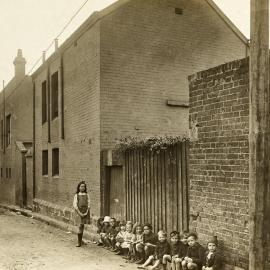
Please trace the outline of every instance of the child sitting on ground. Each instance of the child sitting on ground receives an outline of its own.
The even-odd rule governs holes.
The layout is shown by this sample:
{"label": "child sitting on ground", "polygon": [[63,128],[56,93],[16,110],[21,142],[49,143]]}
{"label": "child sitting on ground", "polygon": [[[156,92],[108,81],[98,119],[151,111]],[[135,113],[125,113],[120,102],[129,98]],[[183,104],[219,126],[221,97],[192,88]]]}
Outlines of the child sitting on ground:
{"label": "child sitting on ground", "polygon": [[[170,249],[171,253],[169,254],[164,255],[163,259],[164,263],[171,262],[171,268],[174,270],[180,270],[180,268],[175,267],[180,263],[180,259],[178,256],[180,244],[179,237],[179,232],[175,231],[174,231],[170,233]],[[179,263],[178,261],[179,259]]]}
{"label": "child sitting on ground", "polygon": [[157,234],[153,233],[152,230],[152,225],[148,223],[146,223],[143,227],[143,242],[138,244],[136,248],[137,253],[140,259],[140,260],[135,263],[140,264],[144,263],[149,256],[154,254],[156,245],[158,240]]}
{"label": "child sitting on ground", "polygon": [[124,240],[122,244],[121,245],[122,250],[125,257],[124,258],[129,260],[130,258],[131,260],[130,248],[131,250],[131,241],[133,236],[132,229],[133,226],[132,223],[128,222],[126,226],[126,230],[124,234]]}
{"label": "child sitting on ground", "polygon": [[[172,270],[180,270],[181,268],[181,263],[186,254],[187,248],[187,244],[184,244],[183,242],[184,236],[182,233],[181,238],[181,242],[180,239],[179,232],[175,231],[172,231],[170,235],[170,246],[171,254],[169,255],[164,255],[163,260],[166,265],[168,263],[166,262],[171,262],[171,266]],[[187,235],[186,238],[187,240]]]}
{"label": "child sitting on ground", "polygon": [[101,241],[103,245],[105,248],[109,248],[110,246],[108,238],[108,234],[110,230],[110,219],[112,219],[108,216],[105,216],[103,222],[103,226],[101,230],[100,237],[101,237]]}
{"label": "child sitting on ground", "polygon": [[167,261],[163,258],[167,258],[165,257],[170,256],[170,246],[167,240],[167,233],[162,230],[158,232],[158,241],[155,248],[155,252],[154,255],[150,255],[146,261],[142,266],[138,266],[139,269],[145,269],[146,267],[152,263],[153,263],[153,266],[148,269],[152,269],[151,270],[158,268],[157,267],[162,264],[163,270],[166,270],[166,265]]}
{"label": "child sitting on ground", "polygon": [[110,228],[108,232],[108,243],[110,247],[110,248],[112,251],[115,250],[115,245],[116,241],[115,239],[118,232],[117,223],[115,218],[111,218],[110,221]]}
{"label": "child sitting on ground", "polygon": [[202,267],[203,262],[204,258],[205,250],[198,242],[198,237],[196,233],[189,233],[187,241],[188,243],[187,255],[186,256],[182,262],[182,266],[183,270],[188,269],[193,269],[200,270]]}
{"label": "child sitting on ground", "polygon": [[221,258],[217,252],[217,240],[214,238],[213,238],[208,241],[207,246],[208,251],[205,254],[202,270],[220,270],[222,267],[222,262]]}
{"label": "child sitting on ground", "polygon": [[[104,218],[102,217],[101,217],[97,220],[97,233],[100,237],[100,234],[102,230],[103,226],[103,222]],[[100,246],[104,245],[102,243],[101,236],[96,244],[99,246]]]}
{"label": "child sitting on ground", "polygon": [[124,241],[125,233],[126,229],[125,222],[123,222],[123,221],[119,223],[119,226],[120,230],[117,234],[115,240],[116,240],[115,247],[115,251],[117,255],[121,255],[122,253],[122,248],[121,246]]}
{"label": "child sitting on ground", "polygon": [[139,259],[138,257],[137,250],[136,252],[137,248],[138,245],[143,243],[143,232],[142,225],[136,222],[133,228],[133,235],[131,241],[131,247],[130,252],[132,261],[135,261]]}

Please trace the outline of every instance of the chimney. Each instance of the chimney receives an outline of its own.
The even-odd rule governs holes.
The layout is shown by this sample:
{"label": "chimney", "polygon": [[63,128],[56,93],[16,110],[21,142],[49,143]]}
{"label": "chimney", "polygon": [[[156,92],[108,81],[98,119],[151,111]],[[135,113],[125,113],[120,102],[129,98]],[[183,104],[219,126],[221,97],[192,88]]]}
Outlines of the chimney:
{"label": "chimney", "polygon": [[26,61],[22,54],[22,50],[20,49],[18,49],[17,55],[13,62],[15,69],[15,78],[23,78],[25,75],[25,67]]}

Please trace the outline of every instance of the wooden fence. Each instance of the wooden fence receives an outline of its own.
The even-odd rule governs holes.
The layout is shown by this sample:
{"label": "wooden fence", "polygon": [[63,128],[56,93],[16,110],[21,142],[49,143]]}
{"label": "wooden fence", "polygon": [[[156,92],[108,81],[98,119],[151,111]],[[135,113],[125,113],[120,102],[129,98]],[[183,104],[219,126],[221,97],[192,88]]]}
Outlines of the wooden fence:
{"label": "wooden fence", "polygon": [[125,161],[124,168],[126,196],[125,200],[126,210],[126,216],[127,220],[138,221],[142,223],[149,222],[153,225],[154,230],[164,229],[168,231],[188,229],[188,223],[189,217],[188,208],[188,158],[188,142],[182,142],[165,150],[161,150],[159,153],[148,150],[130,150],[125,152]]}

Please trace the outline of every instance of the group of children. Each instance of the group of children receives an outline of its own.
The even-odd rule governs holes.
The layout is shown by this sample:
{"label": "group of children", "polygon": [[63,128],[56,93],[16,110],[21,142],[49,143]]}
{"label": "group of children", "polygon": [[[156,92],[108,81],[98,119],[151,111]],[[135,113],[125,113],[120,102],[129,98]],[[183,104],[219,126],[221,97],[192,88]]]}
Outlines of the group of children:
{"label": "group of children", "polygon": [[146,269],[149,265],[149,269],[156,269],[162,266],[162,269],[167,269],[167,264],[171,264],[171,268],[174,270],[186,269],[209,270],[220,270],[222,266],[221,258],[217,252],[217,242],[215,238],[209,240],[207,244],[207,252],[198,242],[198,238],[196,233],[189,233],[186,231],[180,233],[176,231],[171,232],[169,241],[168,242],[166,231],[160,230],[156,235],[152,230],[152,226],[148,223],[142,225],[138,223],[133,224],[129,221],[125,222],[118,222],[113,218],[106,216],[98,221],[98,232],[100,236],[100,240],[98,244],[111,251],[123,256],[128,262],[133,262],[137,263],[139,269]]}
{"label": "group of children", "polygon": [[[115,253],[122,256],[130,262],[135,262],[139,265],[138,268],[143,269],[150,265],[149,269],[155,269],[161,266],[165,269],[170,262],[172,270],[184,270],[188,269],[205,270],[220,270],[222,264],[221,259],[217,252],[217,242],[215,238],[208,241],[207,246],[207,251],[199,244],[197,234],[193,233],[189,233],[185,231],[180,234],[176,231],[170,232],[170,239],[168,242],[166,231],[160,230],[156,235],[152,230],[152,226],[148,223],[142,225],[138,223],[132,224],[132,221],[124,222],[117,222],[115,218],[107,216],[98,220],[98,232],[100,236],[100,241],[97,245],[101,245]],[[90,224],[90,201],[85,181],[81,181],[78,185],[73,201],[73,206],[75,210],[76,216],[75,220],[78,226],[78,241],[77,248],[83,244],[82,238],[85,224]]]}

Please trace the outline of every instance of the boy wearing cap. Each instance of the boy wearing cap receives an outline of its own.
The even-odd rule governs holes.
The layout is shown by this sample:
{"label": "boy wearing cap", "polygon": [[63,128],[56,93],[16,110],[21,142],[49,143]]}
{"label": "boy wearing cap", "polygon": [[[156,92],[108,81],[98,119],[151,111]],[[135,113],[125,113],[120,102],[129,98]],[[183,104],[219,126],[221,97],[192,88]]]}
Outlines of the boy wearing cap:
{"label": "boy wearing cap", "polygon": [[203,264],[202,270],[217,270],[221,269],[222,265],[222,261],[221,258],[217,252],[217,239],[215,238],[213,238],[208,241],[207,246],[208,251],[206,252]]}

